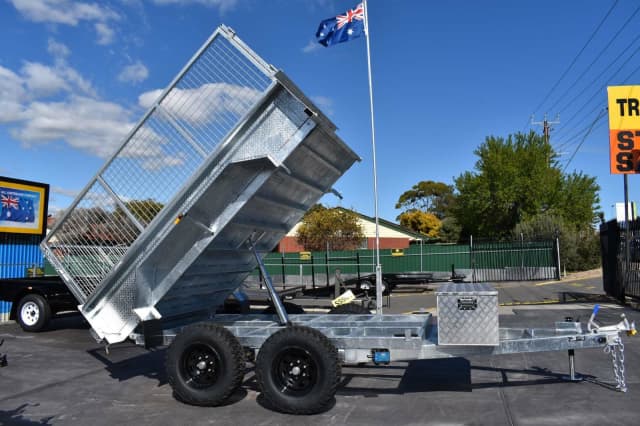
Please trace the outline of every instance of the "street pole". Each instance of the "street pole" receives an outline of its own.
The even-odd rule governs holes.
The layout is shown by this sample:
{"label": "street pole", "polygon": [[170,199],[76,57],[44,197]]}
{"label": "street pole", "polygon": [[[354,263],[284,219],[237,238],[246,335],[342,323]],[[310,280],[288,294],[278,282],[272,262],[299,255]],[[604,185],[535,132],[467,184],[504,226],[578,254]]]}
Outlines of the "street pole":
{"label": "street pole", "polygon": [[620,296],[620,300],[622,304],[624,304],[626,295],[626,288],[628,280],[630,265],[630,229],[628,208],[629,204],[628,195],[628,175],[624,173],[624,207],[625,229],[625,264],[623,280],[622,291]]}

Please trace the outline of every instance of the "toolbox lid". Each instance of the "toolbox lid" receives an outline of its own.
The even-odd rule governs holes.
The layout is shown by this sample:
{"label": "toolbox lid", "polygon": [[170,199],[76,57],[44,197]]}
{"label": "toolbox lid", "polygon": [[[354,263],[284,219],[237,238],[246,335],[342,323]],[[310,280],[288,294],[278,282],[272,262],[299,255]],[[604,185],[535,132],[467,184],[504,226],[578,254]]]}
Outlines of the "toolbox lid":
{"label": "toolbox lid", "polygon": [[472,293],[475,295],[496,296],[498,293],[491,284],[487,283],[446,283],[440,287],[436,293],[437,296],[455,295]]}

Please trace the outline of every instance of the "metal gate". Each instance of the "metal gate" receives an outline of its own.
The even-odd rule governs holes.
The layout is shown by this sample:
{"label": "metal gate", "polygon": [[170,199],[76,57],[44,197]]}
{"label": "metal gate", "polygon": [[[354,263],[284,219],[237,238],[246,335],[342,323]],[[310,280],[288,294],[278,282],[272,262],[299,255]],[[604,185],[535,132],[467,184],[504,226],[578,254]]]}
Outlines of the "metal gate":
{"label": "metal gate", "polygon": [[[625,223],[619,223],[615,220],[600,225],[600,237],[603,273],[603,284],[606,294],[624,302],[626,297],[640,298],[640,220],[628,222],[628,230]],[[627,253],[627,230],[629,235],[628,254]]]}

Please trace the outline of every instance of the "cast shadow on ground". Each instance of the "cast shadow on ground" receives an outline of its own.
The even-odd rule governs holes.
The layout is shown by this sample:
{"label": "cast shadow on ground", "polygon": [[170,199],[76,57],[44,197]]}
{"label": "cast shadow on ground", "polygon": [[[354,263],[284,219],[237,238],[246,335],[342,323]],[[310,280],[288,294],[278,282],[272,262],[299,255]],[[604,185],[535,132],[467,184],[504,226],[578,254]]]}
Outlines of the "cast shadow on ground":
{"label": "cast shadow on ground", "polygon": [[[133,350],[139,350],[139,347],[126,344],[119,344],[109,347],[109,354],[106,353],[103,347],[92,349],[86,352],[104,364],[107,371],[111,377],[119,381],[125,381],[139,376],[143,376],[158,381],[158,387],[167,384],[167,378],[164,364],[166,348],[146,351],[130,357],[129,352]],[[124,358],[119,361],[118,358]]]}
{"label": "cast shadow on ground", "polygon": [[[450,359],[418,360],[408,362],[406,366],[374,367],[370,366],[360,367],[350,367],[343,369],[343,379],[337,393],[341,395],[351,395],[376,396],[382,394],[399,395],[409,393],[444,391],[453,392],[470,392],[475,389],[509,387],[532,386],[566,382],[566,373],[553,372],[547,369],[534,366],[526,369],[513,369],[488,366],[481,366],[471,365],[469,361],[463,358],[452,358]],[[472,382],[471,377],[472,370],[498,374],[495,380],[487,380]],[[583,375],[584,380],[612,390],[616,386],[598,380],[593,376]],[[396,374],[377,373],[376,369],[391,369],[396,369]],[[530,377],[525,378],[511,379],[510,375],[525,375]],[[381,380],[387,384],[376,387],[376,382]],[[389,382],[398,382],[397,386],[388,386]],[[357,385],[363,382],[367,385]]]}
{"label": "cast shadow on ground", "polygon": [[560,303],[619,303],[616,299],[611,297],[604,294],[589,293],[581,292],[571,292],[563,291],[558,293],[558,299]]}
{"label": "cast shadow on ground", "polygon": [[24,417],[25,413],[29,407],[38,407],[40,404],[31,404],[25,403],[13,410],[0,410],[0,424],[12,425],[21,426],[44,425],[50,425],[54,417],[55,416],[51,416],[43,418],[38,421],[30,420]]}

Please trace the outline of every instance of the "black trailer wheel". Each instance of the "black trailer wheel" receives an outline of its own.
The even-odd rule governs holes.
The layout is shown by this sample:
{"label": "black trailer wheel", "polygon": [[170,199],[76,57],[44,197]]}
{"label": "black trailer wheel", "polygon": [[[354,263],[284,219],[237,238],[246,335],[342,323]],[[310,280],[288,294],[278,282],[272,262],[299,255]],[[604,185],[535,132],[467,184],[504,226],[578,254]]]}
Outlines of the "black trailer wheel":
{"label": "black trailer wheel", "polygon": [[245,367],[242,347],[234,335],[223,327],[210,324],[202,323],[186,327],[174,340],[168,348],[165,361],[168,379],[176,397],[180,400],[189,404],[204,406],[215,406],[221,404],[238,389],[243,380]]}
{"label": "black trailer wheel", "polygon": [[396,286],[389,283],[389,282],[383,279],[382,284],[383,295],[385,296],[390,295],[392,291],[395,287]]}
{"label": "black trailer wheel", "polygon": [[[304,308],[294,303],[288,302],[282,302],[285,309],[286,313],[291,314],[306,314]],[[276,314],[276,310],[274,305],[270,305],[262,311],[262,314]]]}
{"label": "black trailer wheel", "polygon": [[[358,290],[363,291],[371,292],[375,298],[376,291],[376,287],[375,283],[369,280],[364,280],[359,282],[358,286]],[[387,281],[383,279],[382,282],[382,292],[385,296],[391,293],[393,287]]]}
{"label": "black trailer wheel", "polygon": [[371,314],[370,310],[359,304],[355,303],[350,303],[346,304],[340,305],[329,310],[328,314]]}
{"label": "black trailer wheel", "polygon": [[313,414],[326,410],[333,399],[341,376],[341,371],[336,348],[324,334],[312,328],[300,326],[289,326],[275,333],[266,340],[259,351],[256,364],[256,379],[263,396],[271,407],[282,412],[294,414]]}
{"label": "black trailer wheel", "polygon": [[43,329],[47,326],[51,316],[51,310],[47,301],[40,294],[28,294],[19,301],[16,311],[16,319],[18,323],[24,331],[33,332],[41,331]]}

